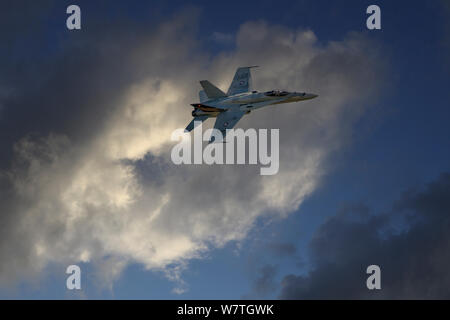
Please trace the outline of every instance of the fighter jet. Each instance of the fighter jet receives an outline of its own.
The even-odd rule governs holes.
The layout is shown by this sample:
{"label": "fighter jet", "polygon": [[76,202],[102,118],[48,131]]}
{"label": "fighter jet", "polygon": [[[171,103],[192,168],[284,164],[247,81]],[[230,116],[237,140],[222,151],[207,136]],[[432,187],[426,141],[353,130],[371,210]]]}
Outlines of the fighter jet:
{"label": "fighter jet", "polygon": [[270,105],[274,105],[302,101],[312,99],[319,96],[315,94],[302,92],[290,92],[282,90],[274,90],[263,92],[253,91],[250,69],[258,66],[239,67],[226,94],[210,82],[206,80],[199,81],[203,89],[199,93],[200,102],[191,104],[195,108],[192,112],[193,119],[185,129],[188,133],[194,129],[194,125],[198,125],[209,118],[216,118],[214,128],[221,131],[223,138],[225,138],[227,129],[233,128],[242,117],[254,110]]}

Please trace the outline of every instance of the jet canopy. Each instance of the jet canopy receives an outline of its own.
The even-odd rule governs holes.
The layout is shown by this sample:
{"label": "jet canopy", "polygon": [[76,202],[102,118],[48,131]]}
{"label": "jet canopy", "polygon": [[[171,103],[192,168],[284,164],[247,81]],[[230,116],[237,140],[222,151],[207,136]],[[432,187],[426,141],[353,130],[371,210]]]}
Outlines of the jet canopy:
{"label": "jet canopy", "polygon": [[285,96],[289,94],[289,92],[281,90],[274,90],[270,91],[263,93],[267,96]]}

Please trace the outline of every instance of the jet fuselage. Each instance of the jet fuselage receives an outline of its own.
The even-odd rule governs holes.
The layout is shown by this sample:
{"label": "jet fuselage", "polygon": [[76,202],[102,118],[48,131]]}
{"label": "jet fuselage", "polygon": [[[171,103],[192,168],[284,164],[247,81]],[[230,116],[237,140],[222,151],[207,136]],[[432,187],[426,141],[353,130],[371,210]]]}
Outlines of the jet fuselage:
{"label": "jet fuselage", "polygon": [[207,101],[191,104],[195,108],[191,115],[196,116],[208,115],[210,117],[215,117],[222,112],[226,110],[235,111],[244,111],[248,113],[253,110],[261,108],[266,106],[271,105],[295,102],[312,99],[318,96],[316,94],[304,93],[281,91],[273,90],[266,92],[260,92],[252,91],[254,92],[243,93]]}
{"label": "jet fuselage", "polygon": [[192,114],[193,118],[184,131],[191,132],[198,125],[210,118],[216,118],[214,128],[222,133],[222,137],[225,138],[227,132],[235,126],[243,116],[254,110],[270,105],[274,105],[301,101],[316,98],[317,94],[282,91],[275,90],[264,92],[257,92],[252,89],[252,80],[250,70],[257,66],[251,66],[247,67],[239,67],[236,71],[235,75],[226,93],[206,79],[199,82],[203,89],[199,93],[199,103],[190,104],[194,107]]}

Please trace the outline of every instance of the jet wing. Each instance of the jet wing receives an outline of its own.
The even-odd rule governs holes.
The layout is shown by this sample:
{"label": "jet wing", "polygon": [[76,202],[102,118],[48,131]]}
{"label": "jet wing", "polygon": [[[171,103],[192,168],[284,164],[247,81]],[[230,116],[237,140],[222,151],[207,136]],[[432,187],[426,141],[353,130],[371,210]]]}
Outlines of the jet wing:
{"label": "jet wing", "polygon": [[228,96],[237,94],[242,93],[248,92],[252,90],[252,82],[250,70],[251,68],[258,67],[256,66],[252,66],[250,67],[242,67],[238,68],[236,72],[232,82],[228,90],[227,94]]}
{"label": "jet wing", "polygon": [[222,133],[223,139],[225,139],[226,133],[226,129],[232,129],[246,113],[245,111],[233,111],[229,110],[231,111],[225,111],[221,113],[218,115],[215,123],[214,128],[220,130]]}

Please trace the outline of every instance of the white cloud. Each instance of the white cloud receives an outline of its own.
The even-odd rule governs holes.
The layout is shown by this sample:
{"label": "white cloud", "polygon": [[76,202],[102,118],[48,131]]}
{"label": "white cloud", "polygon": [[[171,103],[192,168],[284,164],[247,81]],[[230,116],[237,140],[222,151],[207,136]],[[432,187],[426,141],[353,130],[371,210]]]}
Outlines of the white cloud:
{"label": "white cloud", "polygon": [[233,43],[235,39],[233,34],[228,33],[216,32],[213,32],[211,36],[211,39],[216,42],[223,45],[228,45]]}
{"label": "white cloud", "polygon": [[[120,103],[120,108],[112,109],[105,125],[98,129],[93,139],[75,142],[69,137],[56,133],[44,138],[25,137],[16,144],[14,166],[7,174],[13,184],[18,205],[14,206],[20,217],[11,227],[8,242],[20,242],[27,257],[25,265],[17,266],[16,252],[3,250],[3,257],[10,259],[2,267],[0,276],[3,282],[26,273],[35,274],[51,262],[72,264],[81,261],[99,263],[105,281],[112,282],[128,263],[141,263],[148,269],[162,270],[180,286],[174,290],[179,293],[187,289],[179,275],[189,259],[201,257],[208,250],[234,240],[242,240],[258,218],[264,216],[283,216],[297,209],[304,199],[315,190],[325,170],[327,156],[347,142],[352,123],[364,110],[367,101],[379,81],[379,68],[365,39],[353,34],[346,39],[323,46],[319,44],[312,30],[293,30],[260,22],[252,22],[242,25],[236,36],[237,44],[235,51],[208,58],[201,54],[192,59],[194,37],[183,34],[182,21],[164,23],[157,35],[146,38],[146,42],[130,49],[129,61],[122,61],[123,67],[149,74],[128,87]],[[197,80],[209,79],[226,90],[237,66],[260,64],[253,74],[255,88],[261,90],[281,88],[318,93],[320,97],[308,102],[270,107],[246,116],[237,127],[280,128],[280,170],[278,175],[261,177],[256,166],[175,166],[170,163],[171,131],[190,122],[190,104],[196,100]],[[147,160],[147,153],[159,167],[142,178],[133,163]]]}

